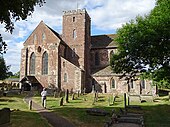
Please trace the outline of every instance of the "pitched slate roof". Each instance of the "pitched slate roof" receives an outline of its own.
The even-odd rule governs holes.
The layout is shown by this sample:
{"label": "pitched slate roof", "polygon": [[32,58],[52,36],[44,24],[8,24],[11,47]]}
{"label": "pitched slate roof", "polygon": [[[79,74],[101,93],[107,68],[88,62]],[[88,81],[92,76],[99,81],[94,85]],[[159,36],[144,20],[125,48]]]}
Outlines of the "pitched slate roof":
{"label": "pitched slate roof", "polygon": [[105,48],[114,47],[118,47],[116,45],[116,41],[115,43],[114,39],[116,36],[116,34],[111,34],[107,35],[101,35],[91,36],[91,40],[92,48]]}
{"label": "pitched slate roof", "polygon": [[111,67],[112,66],[107,66],[103,68],[94,69],[92,72],[92,76],[108,76],[119,75],[115,73],[114,73]]}
{"label": "pitched slate roof", "polygon": [[25,81],[30,81],[32,83],[36,83],[40,84],[38,80],[37,80],[35,76],[26,76],[20,81],[21,83]]}
{"label": "pitched slate roof", "polygon": [[55,31],[47,25],[45,24],[54,34],[55,35],[60,39],[62,44],[65,45],[67,45],[62,39],[61,35],[60,35]]}

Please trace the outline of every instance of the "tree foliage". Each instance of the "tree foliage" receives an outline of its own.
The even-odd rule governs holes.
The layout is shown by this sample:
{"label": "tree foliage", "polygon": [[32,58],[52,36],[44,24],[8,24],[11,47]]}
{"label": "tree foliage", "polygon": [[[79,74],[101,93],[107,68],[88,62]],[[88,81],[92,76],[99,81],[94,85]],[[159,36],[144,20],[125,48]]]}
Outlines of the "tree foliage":
{"label": "tree foliage", "polygon": [[[12,32],[14,28],[14,22],[20,20],[24,20],[33,13],[34,9],[35,6],[37,5],[42,6],[45,1],[46,0],[1,0],[0,9],[0,23],[4,25],[6,27],[4,27],[8,32],[12,33]],[[4,41],[3,41],[0,33],[0,53],[4,53],[2,52],[5,51],[6,47],[6,45]]]}
{"label": "tree foliage", "polygon": [[4,59],[1,55],[0,57],[0,80],[6,79],[8,77],[8,73],[9,67],[8,65],[7,67]]}
{"label": "tree foliage", "polygon": [[[118,29],[117,34],[117,38],[114,40],[117,42],[118,48],[118,53],[113,55],[112,59],[111,60],[111,65],[113,69],[116,73],[123,73],[122,77],[123,76],[127,76],[125,77],[131,78],[135,77],[137,73],[141,73],[146,71],[151,72],[155,72],[154,76],[160,78],[156,78],[163,80],[163,77],[169,78],[170,74],[166,72],[170,72],[170,12],[170,0],[157,0],[155,8],[151,11],[149,15],[145,15],[144,17],[138,16],[135,20],[131,20],[130,22],[125,24],[122,28]],[[158,72],[164,72],[161,78],[158,76]]]}

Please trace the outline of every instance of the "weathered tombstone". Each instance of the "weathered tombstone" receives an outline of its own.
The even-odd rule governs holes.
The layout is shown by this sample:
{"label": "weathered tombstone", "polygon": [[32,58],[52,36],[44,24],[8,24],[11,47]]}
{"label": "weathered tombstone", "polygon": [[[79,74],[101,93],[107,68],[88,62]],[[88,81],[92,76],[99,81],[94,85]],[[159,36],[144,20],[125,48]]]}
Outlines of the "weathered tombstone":
{"label": "weathered tombstone", "polygon": [[29,103],[29,109],[32,110],[32,100],[30,100]]}
{"label": "weathered tombstone", "polygon": [[10,109],[8,108],[4,108],[0,110],[0,126],[4,124],[6,124],[10,123]]}
{"label": "weathered tombstone", "polygon": [[57,96],[57,91],[54,91],[54,98],[58,97]]}
{"label": "weathered tombstone", "polygon": [[130,99],[128,95],[128,107],[130,104]]}
{"label": "weathered tombstone", "polygon": [[80,95],[80,91],[78,89],[78,98]]}
{"label": "weathered tombstone", "polygon": [[66,103],[69,103],[69,90],[67,88],[66,93]]}
{"label": "weathered tombstone", "polygon": [[84,88],[83,91],[83,95],[85,95],[86,88]]}
{"label": "weathered tombstone", "polygon": [[92,85],[92,93],[96,92],[95,91],[95,85]]}
{"label": "weathered tombstone", "polygon": [[96,103],[97,94],[95,91],[94,98],[94,99]]}
{"label": "weathered tombstone", "polygon": [[63,97],[61,97],[60,102],[60,106],[63,106]]}
{"label": "weathered tombstone", "polygon": [[98,91],[96,91],[96,101],[98,101]]}
{"label": "weathered tombstone", "polygon": [[75,100],[75,93],[73,93],[72,96],[72,100]]}
{"label": "weathered tombstone", "polygon": [[62,97],[62,91],[59,92],[59,97]]}
{"label": "weathered tombstone", "polygon": [[113,94],[113,106],[116,100],[116,95]]}
{"label": "weathered tombstone", "polygon": [[126,93],[124,93],[124,108],[126,109],[127,104],[126,99]]}

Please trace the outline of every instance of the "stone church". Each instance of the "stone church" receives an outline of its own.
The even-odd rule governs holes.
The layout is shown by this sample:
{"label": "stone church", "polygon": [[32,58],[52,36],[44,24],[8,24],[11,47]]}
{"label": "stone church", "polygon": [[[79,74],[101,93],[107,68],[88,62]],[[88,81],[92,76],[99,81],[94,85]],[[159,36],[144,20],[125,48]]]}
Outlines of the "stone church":
{"label": "stone church", "polygon": [[61,35],[48,26],[42,21],[39,24],[34,30],[24,43],[24,47],[21,52],[20,79],[24,87],[25,86],[35,86],[40,84],[40,87],[45,87],[47,88],[52,86],[57,88],[61,90],[68,89],[75,92],[80,91],[86,90],[86,92],[90,92],[95,89],[103,93],[114,92],[121,93],[128,92],[132,92],[138,94],[144,94],[152,92],[156,89],[150,85],[153,83],[151,81],[143,80],[132,81],[128,85],[126,80],[118,78],[120,75],[113,73],[109,64],[110,58],[112,54],[116,53],[117,46],[114,40],[116,34],[103,35],[91,36],[91,19],[86,10],[84,9],[77,9],[79,10],[68,11],[64,11],[63,14],[62,34]]}

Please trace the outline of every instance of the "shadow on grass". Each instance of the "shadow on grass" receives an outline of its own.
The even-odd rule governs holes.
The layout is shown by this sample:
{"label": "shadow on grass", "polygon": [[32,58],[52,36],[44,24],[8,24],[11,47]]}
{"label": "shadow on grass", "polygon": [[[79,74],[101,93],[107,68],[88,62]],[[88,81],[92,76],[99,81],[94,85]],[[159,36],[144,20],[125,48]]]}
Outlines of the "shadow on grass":
{"label": "shadow on grass", "polygon": [[16,100],[8,99],[0,99],[0,102],[18,102]]}
{"label": "shadow on grass", "polygon": [[170,105],[168,104],[159,104],[157,105],[152,106],[150,105],[141,106],[144,112],[145,124],[148,127],[169,127],[170,123]]}
{"label": "shadow on grass", "polygon": [[[116,114],[120,114],[120,105],[122,105],[123,101],[118,101],[114,102],[114,104],[110,106],[106,106],[107,101],[105,101],[105,106],[97,105],[97,101],[96,104],[95,106],[95,104],[90,107],[91,108],[99,108],[109,112],[110,114],[110,115],[106,116],[95,116],[87,114],[86,110],[90,108],[84,108],[83,105],[81,109],[81,107],[70,107],[71,105],[69,104],[62,107],[52,107],[53,112],[54,112],[59,115],[63,116],[73,122],[76,126],[80,126],[82,123],[85,125],[80,127],[82,127],[86,126],[101,127],[105,124],[103,123],[108,120],[111,116],[111,114],[112,110],[114,109],[116,113]],[[162,97],[161,102],[147,102],[139,103],[139,106],[143,109],[139,111],[139,110],[134,109],[128,110],[130,112],[136,113],[140,113],[144,114],[144,121],[146,126],[149,127],[169,127],[170,123],[170,104],[167,104],[167,98],[163,98]],[[76,105],[78,105],[78,103],[87,103],[85,102],[76,102]]]}
{"label": "shadow on grass", "polygon": [[[70,121],[76,126],[87,127],[87,126],[90,127],[103,127],[103,126],[106,121],[107,120],[112,116],[110,115],[103,116],[99,115],[90,115],[85,111],[90,108],[70,108],[66,106],[61,107],[63,108],[53,108],[53,112],[54,112],[59,115],[62,116]],[[95,106],[93,106],[93,108],[97,108],[104,109],[106,111],[112,112],[110,111],[114,108],[110,107],[105,108],[107,107]]]}
{"label": "shadow on grass", "polygon": [[42,119],[42,118],[39,113],[26,111],[15,111],[11,112],[11,118],[10,116],[12,127],[28,127],[32,126],[39,127],[50,127],[50,126],[46,120]]}

